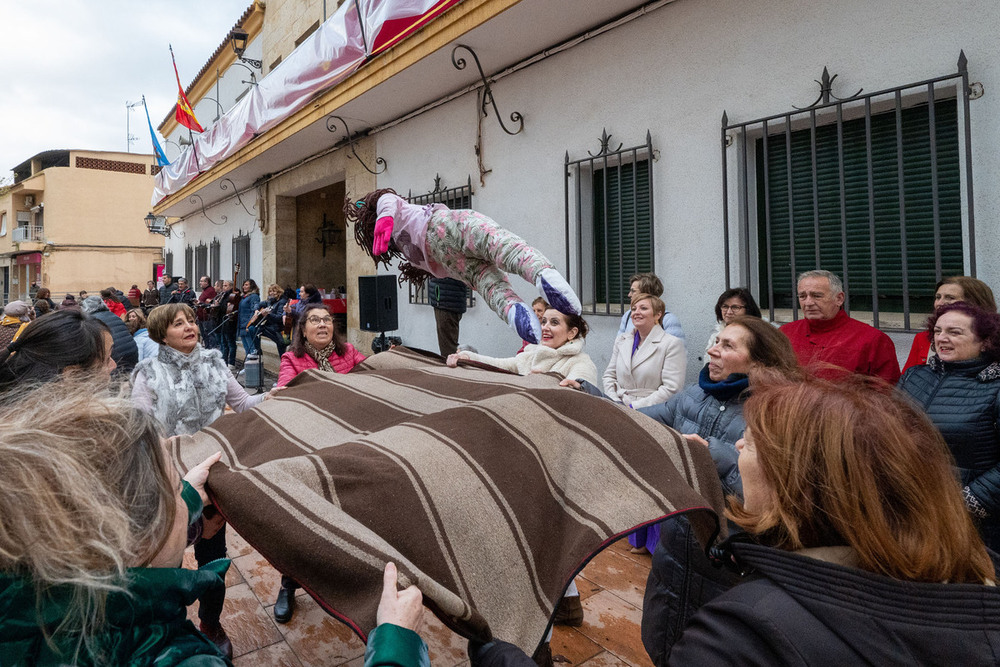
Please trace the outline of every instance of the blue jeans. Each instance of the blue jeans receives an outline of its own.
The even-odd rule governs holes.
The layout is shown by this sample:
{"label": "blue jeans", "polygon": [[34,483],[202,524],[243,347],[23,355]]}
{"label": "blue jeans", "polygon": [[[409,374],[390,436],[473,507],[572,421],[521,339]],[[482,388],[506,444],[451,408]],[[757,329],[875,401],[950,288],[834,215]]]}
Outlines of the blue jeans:
{"label": "blue jeans", "polygon": [[244,350],[246,355],[255,354],[258,352],[255,344],[254,335],[250,333],[245,329],[242,329],[240,336]]}

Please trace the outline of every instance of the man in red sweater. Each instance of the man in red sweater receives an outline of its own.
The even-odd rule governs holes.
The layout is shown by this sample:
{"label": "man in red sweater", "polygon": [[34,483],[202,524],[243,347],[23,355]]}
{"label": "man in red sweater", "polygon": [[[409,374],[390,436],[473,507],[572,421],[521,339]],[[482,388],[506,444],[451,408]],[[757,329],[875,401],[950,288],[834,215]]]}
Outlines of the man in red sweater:
{"label": "man in red sweater", "polygon": [[[838,276],[828,271],[814,270],[799,275],[797,294],[804,318],[784,325],[779,329],[789,338],[800,363],[804,366],[817,362],[835,365],[856,373],[879,377],[894,385],[899,379],[900,373],[895,346],[886,334],[869,325],[849,317],[842,309],[845,297],[842,282]],[[820,370],[820,375],[831,374]]]}

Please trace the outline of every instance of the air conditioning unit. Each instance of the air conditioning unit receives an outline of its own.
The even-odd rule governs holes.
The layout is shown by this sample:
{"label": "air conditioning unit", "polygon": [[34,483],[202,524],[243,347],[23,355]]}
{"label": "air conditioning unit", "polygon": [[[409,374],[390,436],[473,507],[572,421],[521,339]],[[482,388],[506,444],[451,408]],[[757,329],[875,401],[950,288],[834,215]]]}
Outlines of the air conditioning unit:
{"label": "air conditioning unit", "polygon": [[29,207],[33,207],[35,204],[35,199],[34,195],[25,195],[24,200],[25,206]]}

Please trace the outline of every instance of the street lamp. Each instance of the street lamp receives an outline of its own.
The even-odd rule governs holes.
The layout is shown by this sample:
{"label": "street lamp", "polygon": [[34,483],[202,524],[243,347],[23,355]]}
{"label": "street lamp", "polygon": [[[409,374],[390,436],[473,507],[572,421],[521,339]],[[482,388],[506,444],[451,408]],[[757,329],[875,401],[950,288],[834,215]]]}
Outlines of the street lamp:
{"label": "street lamp", "polygon": [[249,38],[249,34],[241,28],[237,27],[232,30],[230,37],[234,53],[240,61],[251,65],[257,69],[262,71],[262,61],[243,57]]}
{"label": "street lamp", "polygon": [[144,219],[145,224],[149,232],[162,235],[168,238],[171,234],[171,230],[166,224],[166,218],[162,216],[157,216],[150,212]]}

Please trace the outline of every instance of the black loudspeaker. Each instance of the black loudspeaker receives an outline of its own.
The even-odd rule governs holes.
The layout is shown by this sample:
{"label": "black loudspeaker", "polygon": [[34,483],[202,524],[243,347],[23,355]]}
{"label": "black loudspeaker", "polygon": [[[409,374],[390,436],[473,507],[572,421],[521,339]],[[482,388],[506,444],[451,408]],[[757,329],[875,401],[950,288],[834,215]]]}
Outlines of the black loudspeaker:
{"label": "black loudspeaker", "polygon": [[397,292],[397,277],[393,275],[358,276],[359,292],[359,311],[360,329],[364,331],[377,332],[392,331],[398,329]]}

